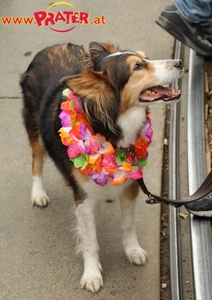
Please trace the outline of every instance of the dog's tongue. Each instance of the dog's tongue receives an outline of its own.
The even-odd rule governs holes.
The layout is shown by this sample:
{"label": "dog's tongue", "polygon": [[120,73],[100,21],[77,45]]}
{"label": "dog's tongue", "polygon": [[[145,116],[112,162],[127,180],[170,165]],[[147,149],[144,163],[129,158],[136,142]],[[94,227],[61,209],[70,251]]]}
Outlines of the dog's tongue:
{"label": "dog's tongue", "polygon": [[169,100],[179,97],[180,93],[180,92],[178,88],[172,89],[166,87],[160,86],[154,86],[156,87],[151,87],[151,88],[146,90],[140,94],[139,99],[142,101],[152,101],[162,99],[166,101]]}

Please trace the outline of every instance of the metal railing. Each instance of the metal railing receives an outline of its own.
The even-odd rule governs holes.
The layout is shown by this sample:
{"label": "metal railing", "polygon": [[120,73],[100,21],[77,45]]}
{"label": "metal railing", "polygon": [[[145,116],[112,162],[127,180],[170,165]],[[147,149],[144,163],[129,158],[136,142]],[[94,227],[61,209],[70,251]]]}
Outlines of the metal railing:
{"label": "metal railing", "polygon": [[[188,172],[189,194],[192,194],[200,185],[206,177],[205,146],[204,129],[204,60],[200,57],[192,50],[190,50],[189,73],[188,100]],[[191,232],[192,258],[194,284],[194,293],[197,300],[212,300],[212,241],[210,223],[208,219],[199,218],[191,216],[190,221]]]}
{"label": "metal railing", "polygon": [[[182,300],[182,291],[181,282],[180,278],[182,278],[181,274],[180,251],[181,247],[180,246],[179,225],[178,210],[180,209],[170,206],[169,209],[169,225],[170,247],[170,264],[171,290],[172,300]],[[179,126],[180,102],[171,105],[170,120],[170,127],[169,150],[169,199],[179,199],[179,142]],[[176,41],[174,54],[174,58],[182,58],[182,46],[180,42]],[[172,87],[176,87],[176,82],[174,82]]]}
{"label": "metal railing", "polygon": [[[188,97],[187,126],[187,138],[188,142],[187,146],[188,158],[188,189],[190,194],[196,191],[206,176],[205,157],[204,119],[204,59],[196,55],[194,51],[190,49],[189,70]],[[190,234],[192,258],[193,286],[193,290],[194,300],[212,300],[212,240],[210,220],[191,216],[190,217]],[[173,207],[169,207],[170,248],[171,300],[184,300],[183,291],[183,284],[181,243],[179,219],[179,210]],[[180,136],[179,132],[180,108],[180,102],[171,105],[170,124],[169,153],[169,197],[173,199],[180,198],[179,176],[180,172],[179,153],[179,143]],[[182,58],[182,46],[180,42],[176,40],[175,51],[175,58]]]}

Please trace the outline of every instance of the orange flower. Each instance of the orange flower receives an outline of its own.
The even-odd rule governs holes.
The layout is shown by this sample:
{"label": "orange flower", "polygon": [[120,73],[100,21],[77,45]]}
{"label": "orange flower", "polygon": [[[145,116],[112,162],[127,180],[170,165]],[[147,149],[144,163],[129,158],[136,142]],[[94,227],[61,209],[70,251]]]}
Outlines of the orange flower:
{"label": "orange flower", "polygon": [[63,145],[67,146],[70,145],[72,139],[71,138],[68,132],[62,128],[58,131],[61,138],[61,140],[63,144]]}

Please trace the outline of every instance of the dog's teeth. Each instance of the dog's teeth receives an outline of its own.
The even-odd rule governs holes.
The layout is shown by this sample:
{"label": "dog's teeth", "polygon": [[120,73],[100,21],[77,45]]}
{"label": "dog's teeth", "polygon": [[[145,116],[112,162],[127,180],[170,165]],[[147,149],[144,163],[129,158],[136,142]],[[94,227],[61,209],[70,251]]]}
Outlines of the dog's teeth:
{"label": "dog's teeth", "polygon": [[180,94],[180,91],[177,85],[175,88],[175,93]]}
{"label": "dog's teeth", "polygon": [[151,93],[151,90],[146,90],[146,93],[149,94]]}
{"label": "dog's teeth", "polygon": [[172,91],[171,95],[174,96],[175,94],[175,90],[173,88]]}

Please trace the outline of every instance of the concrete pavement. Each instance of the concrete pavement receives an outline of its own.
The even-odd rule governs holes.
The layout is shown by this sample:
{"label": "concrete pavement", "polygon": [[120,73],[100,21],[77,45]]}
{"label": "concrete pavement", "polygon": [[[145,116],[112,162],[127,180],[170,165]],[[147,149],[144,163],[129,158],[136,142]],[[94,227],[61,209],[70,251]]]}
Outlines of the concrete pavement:
{"label": "concrete pavement", "polygon": [[[82,275],[83,268],[81,255],[75,255],[75,247],[76,241],[72,231],[75,223],[72,192],[65,185],[61,176],[51,161],[47,159],[44,172],[44,181],[46,189],[51,201],[50,205],[46,209],[32,208],[29,200],[31,187],[31,155],[21,117],[21,95],[19,85],[19,77],[26,69],[35,54],[44,47],[57,43],[71,42],[84,45],[87,50],[90,41],[110,42],[120,46],[120,49],[142,50],[152,59],[163,59],[172,57],[174,39],[155,24],[155,20],[162,9],[170,2],[166,1],[161,2],[138,0],[134,1],[124,0],[111,1],[95,0],[91,2],[83,0],[74,1],[70,2],[80,11],[88,12],[92,18],[105,15],[106,25],[79,25],[73,30],[68,33],[61,33],[55,32],[44,26],[39,28],[36,24],[28,25],[6,25],[0,24],[0,59],[1,63],[0,74],[1,79],[0,100],[1,109],[0,128],[0,159],[1,163],[0,190],[0,299],[11,300],[35,300],[97,299],[106,300],[114,299],[135,300],[159,300],[160,280],[160,258],[159,254],[160,230],[160,205],[150,206],[145,203],[143,193],[137,209],[136,216],[138,234],[141,246],[150,254],[146,266],[138,267],[130,264],[126,261],[121,240],[121,220],[119,202],[105,203],[105,211],[99,223],[98,230],[100,249],[100,257],[103,269],[104,287],[98,294],[94,295],[80,288],[79,282]],[[161,106],[155,106],[152,113],[154,133],[154,139],[151,146],[148,164],[145,170],[145,180],[150,190],[159,195],[161,186],[163,135],[165,107]],[[1,17],[12,16],[32,16],[35,11],[46,10],[50,3],[46,0],[40,1],[12,0],[8,2],[0,2]]]}

